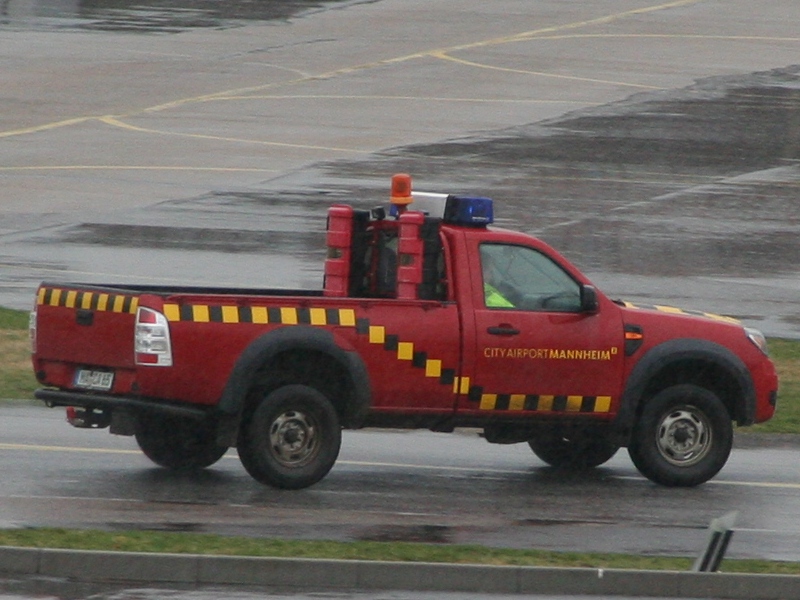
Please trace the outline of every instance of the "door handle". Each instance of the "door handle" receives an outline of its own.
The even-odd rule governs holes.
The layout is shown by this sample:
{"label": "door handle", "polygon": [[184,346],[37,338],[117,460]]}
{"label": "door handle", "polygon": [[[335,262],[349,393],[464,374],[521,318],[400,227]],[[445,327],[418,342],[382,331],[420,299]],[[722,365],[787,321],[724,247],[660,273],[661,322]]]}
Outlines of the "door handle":
{"label": "door handle", "polygon": [[521,331],[509,325],[502,325],[500,326],[488,327],[487,332],[493,335],[502,335],[507,336],[518,335]]}

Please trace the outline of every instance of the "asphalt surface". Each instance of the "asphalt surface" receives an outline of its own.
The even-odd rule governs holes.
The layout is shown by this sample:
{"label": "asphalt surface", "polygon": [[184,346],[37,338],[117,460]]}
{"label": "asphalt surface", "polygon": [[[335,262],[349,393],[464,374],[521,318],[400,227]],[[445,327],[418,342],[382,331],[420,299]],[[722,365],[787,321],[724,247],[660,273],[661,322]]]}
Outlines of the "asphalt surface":
{"label": "asphalt surface", "polygon": [[[325,207],[336,200],[367,207],[385,201],[392,172],[412,172],[418,189],[475,193],[496,198],[499,224],[535,233],[561,250],[612,296],[730,314],[775,336],[800,337],[800,238],[796,205],[799,171],[798,64],[800,5],[793,0],[727,0],[599,0],[589,3],[446,0],[390,0],[326,3],[257,3],[280,11],[252,14],[252,3],[142,2],[133,8],[102,1],[66,3],[5,0],[0,13],[0,305],[29,309],[39,280],[299,287],[320,287]],[[766,505],[778,512],[792,493],[784,491]]]}
{"label": "asphalt surface", "polygon": [[454,434],[373,430],[345,431],[340,458],[329,476],[311,488],[290,492],[261,485],[248,476],[233,450],[210,469],[194,473],[174,473],[156,467],[145,458],[132,438],[113,436],[104,431],[71,429],[63,420],[63,410],[18,406],[0,408],[0,526],[5,527],[61,527],[115,531],[140,530],[198,533],[271,538],[417,542],[437,544],[469,544],[498,548],[601,552],[696,558],[706,546],[710,521],[734,510],[738,514],[727,558],[800,561],[800,463],[796,439],[769,438],[737,444],[727,466],[711,482],[693,489],[670,489],[651,483],[638,474],[624,450],[600,468],[572,474],[548,467],[536,459],[526,445],[490,445],[467,429]]}
{"label": "asphalt surface", "polygon": [[451,2],[398,1],[281,4],[283,12],[258,14],[241,2],[221,10],[203,2],[144,4],[146,11],[98,2],[55,8],[7,0],[1,43],[3,112],[0,116],[0,304],[27,309],[40,279],[320,288],[325,207],[337,200],[368,207],[386,201],[390,174],[402,170],[414,174],[417,189],[478,193],[496,198],[499,224],[538,234],[568,256],[611,296],[733,315],[776,336],[800,337],[798,213],[795,208],[798,185],[798,4],[792,0],[772,0],[754,10],[751,0],[680,0],[671,2],[605,0],[588,3]]}

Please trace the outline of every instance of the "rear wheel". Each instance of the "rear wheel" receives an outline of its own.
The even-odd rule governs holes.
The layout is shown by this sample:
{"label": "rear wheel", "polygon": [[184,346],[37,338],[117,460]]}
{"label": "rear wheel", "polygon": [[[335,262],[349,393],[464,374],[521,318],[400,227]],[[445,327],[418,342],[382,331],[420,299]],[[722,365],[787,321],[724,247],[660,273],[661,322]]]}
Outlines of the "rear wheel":
{"label": "rear wheel", "polygon": [[228,448],[217,444],[216,439],[216,429],[212,421],[200,421],[168,416],[147,415],[140,418],[135,433],[135,438],[143,453],[157,465],[172,469],[196,469],[208,467],[215,463],[227,452]]}
{"label": "rear wheel", "polygon": [[615,455],[620,446],[609,437],[605,432],[595,431],[578,431],[574,432],[549,432],[541,434],[528,441],[529,446],[537,457],[549,465],[557,468],[578,469],[592,468],[602,465]]}
{"label": "rear wheel", "polygon": [[733,432],[731,417],[721,400],[710,390],[691,384],[682,384],[665,389],[646,402],[636,426],[628,449],[632,460],[641,473],[656,483],[668,486],[694,486],[706,482],[719,472],[726,462],[732,448]]}
{"label": "rear wheel", "polygon": [[279,488],[298,489],[310,486],[322,479],[332,468],[338,456],[341,443],[341,429],[335,408],[323,394],[310,386],[292,384],[281,387],[268,394],[257,406],[250,417],[243,423],[237,447],[241,462],[250,475],[260,482]]}

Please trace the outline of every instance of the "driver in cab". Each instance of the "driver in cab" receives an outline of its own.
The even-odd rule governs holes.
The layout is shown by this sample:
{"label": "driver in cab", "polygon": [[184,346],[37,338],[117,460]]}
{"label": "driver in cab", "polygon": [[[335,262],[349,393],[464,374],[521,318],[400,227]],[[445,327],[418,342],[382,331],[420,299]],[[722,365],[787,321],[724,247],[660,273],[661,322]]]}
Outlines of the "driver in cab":
{"label": "driver in cab", "polygon": [[481,256],[484,289],[485,305],[489,308],[514,308],[515,306],[510,300],[503,295],[499,289],[503,281],[503,279],[499,269],[495,263],[494,257],[484,252]]}

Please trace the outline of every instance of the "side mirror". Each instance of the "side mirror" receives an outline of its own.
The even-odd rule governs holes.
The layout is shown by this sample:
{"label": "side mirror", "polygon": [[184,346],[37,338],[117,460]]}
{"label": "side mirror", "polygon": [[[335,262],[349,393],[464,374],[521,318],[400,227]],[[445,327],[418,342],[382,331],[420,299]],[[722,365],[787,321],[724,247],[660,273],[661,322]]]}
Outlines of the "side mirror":
{"label": "side mirror", "polygon": [[588,313],[596,313],[599,309],[599,304],[596,290],[593,286],[587,285],[581,285],[580,294],[581,312]]}

